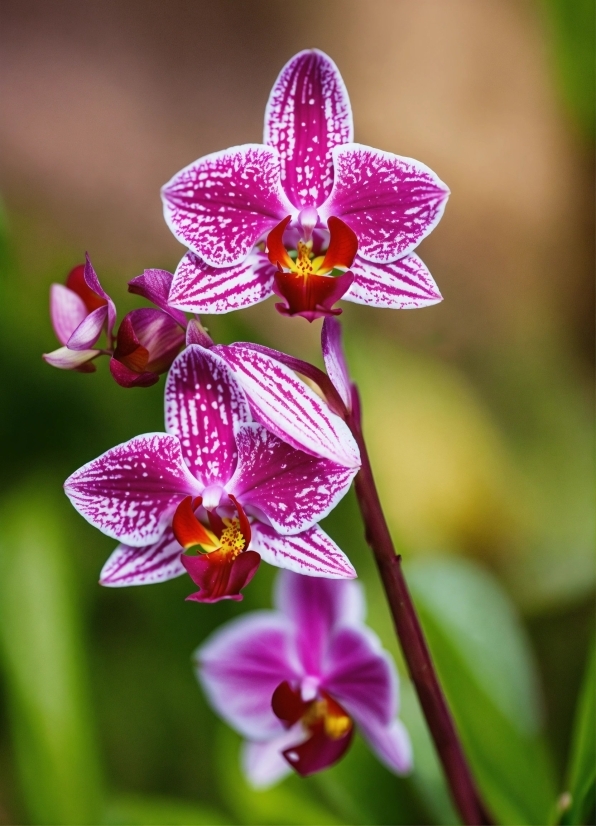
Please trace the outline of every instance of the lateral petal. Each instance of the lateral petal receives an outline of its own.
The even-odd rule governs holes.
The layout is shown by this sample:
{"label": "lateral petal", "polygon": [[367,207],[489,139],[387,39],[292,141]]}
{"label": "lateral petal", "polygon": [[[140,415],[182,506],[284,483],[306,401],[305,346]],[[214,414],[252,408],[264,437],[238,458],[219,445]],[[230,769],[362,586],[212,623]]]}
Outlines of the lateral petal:
{"label": "lateral petal", "polygon": [[319,209],[320,218],[325,221],[332,216],[340,217],[358,236],[358,255],[369,261],[388,264],[414,249],[434,228],[442,216],[449,193],[448,188],[429,167],[418,161],[358,144],[353,143],[336,147],[333,151],[335,174],[333,189],[328,199]]}
{"label": "lateral petal", "polygon": [[107,587],[121,587],[150,584],[162,582],[175,578],[185,573],[185,569],[180,560],[182,549],[173,534],[171,528],[167,528],[161,538],[155,543],[142,547],[134,547],[122,544],[116,548],[103,567],[100,576],[100,584]]}
{"label": "lateral petal", "polygon": [[317,525],[301,533],[290,536],[281,536],[274,528],[255,521],[252,525],[252,547],[261,555],[262,559],[272,565],[312,577],[322,577],[334,579],[351,579],[356,577],[356,572],[346,555],[326,533]]}
{"label": "lateral petal", "polygon": [[353,140],[353,118],[347,90],[335,63],[324,52],[315,49],[299,52],[283,67],[271,91],[265,114],[264,142],[278,150],[282,160],[282,183],[289,198],[296,207],[317,206],[324,202],[331,190],[333,179],[333,163],[331,151],[333,147]]}
{"label": "lateral petal", "polygon": [[345,467],[357,470],[360,465],[359,450],[349,428],[339,416],[331,412],[328,406],[284,364],[255,349],[248,343],[237,343],[229,346],[217,346],[213,348],[228,364],[246,394],[254,417],[281,439],[297,449],[318,457],[325,458]]}
{"label": "lateral petal", "polygon": [[227,267],[240,263],[250,252],[257,240],[288,214],[295,211],[284,194],[280,178],[280,159],[276,150],[259,144],[247,144],[204,156],[178,172],[162,189],[165,220],[176,238],[188,247],[210,265],[216,267]]}
{"label": "lateral petal", "polygon": [[57,338],[62,345],[66,345],[72,334],[89,313],[82,298],[72,290],[60,284],[55,283],[50,286],[50,312],[52,324]]}
{"label": "lateral petal", "polygon": [[236,436],[238,463],[234,475],[225,488],[227,492],[234,495],[248,512],[264,514],[274,528],[283,535],[296,534],[306,530],[329,513],[348,490],[356,471],[292,448],[257,422],[238,426]]}
{"label": "lateral petal", "polygon": [[410,309],[433,305],[442,301],[441,293],[426,266],[415,253],[410,253],[391,263],[379,264],[369,262],[357,255],[352,267],[355,277],[351,287],[344,296],[344,300],[376,307],[395,309]]}
{"label": "lateral petal", "polygon": [[291,628],[284,618],[271,611],[260,611],[244,615],[228,623],[213,634],[195,652],[196,673],[213,708],[233,727],[246,737],[255,740],[266,740],[283,732],[283,726],[274,714],[271,705],[271,699],[276,688],[281,682],[298,678],[296,667],[291,658]]}
{"label": "lateral petal", "polygon": [[174,275],[168,301],[172,306],[188,312],[217,314],[229,312],[259,303],[271,295],[275,268],[268,260],[267,255],[259,251],[254,251],[241,263],[228,267],[211,267],[192,252],[188,252],[181,260]]}
{"label": "lateral petal", "polygon": [[105,305],[100,307],[88,314],[73,332],[67,342],[67,346],[72,350],[85,350],[90,348],[96,343],[100,336],[108,314],[108,307]]}
{"label": "lateral petal", "polygon": [[168,522],[180,501],[187,495],[199,495],[201,490],[185,465],[179,440],[174,436],[163,433],[150,433],[132,439],[108,451],[73,473],[64,484],[65,491],[76,510],[89,522],[108,536],[135,547],[144,546],[160,539]]}
{"label": "lateral petal", "polygon": [[233,475],[237,461],[237,451],[234,429],[235,425],[250,421],[251,415],[244,393],[225,362],[215,351],[192,343],[174,361],[167,376],[165,392],[165,409],[166,431],[178,437],[186,465],[203,486],[219,482],[223,487]]}

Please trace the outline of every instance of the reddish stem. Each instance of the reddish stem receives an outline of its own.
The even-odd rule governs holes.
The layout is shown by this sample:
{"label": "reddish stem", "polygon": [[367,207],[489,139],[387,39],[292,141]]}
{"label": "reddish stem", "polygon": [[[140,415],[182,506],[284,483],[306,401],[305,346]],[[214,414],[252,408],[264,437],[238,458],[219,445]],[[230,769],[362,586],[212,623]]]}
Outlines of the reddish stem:
{"label": "reddish stem", "polygon": [[356,492],[365,528],[366,539],[374,554],[389,604],[398,638],[425,717],[447,780],[453,801],[466,825],[473,826],[484,826],[492,823],[479,795],[468,765],[445,697],[439,683],[425,638],[401,568],[401,557],[396,554],[378,495],[366,446],[361,429],[358,397],[354,391],[354,409],[345,418],[360,448],[362,465],[355,481]]}

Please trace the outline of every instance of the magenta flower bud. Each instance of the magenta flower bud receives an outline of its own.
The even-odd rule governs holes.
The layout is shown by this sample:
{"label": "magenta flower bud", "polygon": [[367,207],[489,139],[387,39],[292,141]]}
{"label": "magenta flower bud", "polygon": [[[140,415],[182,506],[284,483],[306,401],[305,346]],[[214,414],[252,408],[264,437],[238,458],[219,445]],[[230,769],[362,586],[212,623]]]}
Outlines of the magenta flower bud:
{"label": "magenta flower bud", "polygon": [[125,316],[118,330],[116,346],[110,364],[110,370],[117,383],[124,387],[149,386],[157,382],[160,374],[169,368],[185,341],[185,329],[168,313],[152,308],[143,308],[131,311]]}

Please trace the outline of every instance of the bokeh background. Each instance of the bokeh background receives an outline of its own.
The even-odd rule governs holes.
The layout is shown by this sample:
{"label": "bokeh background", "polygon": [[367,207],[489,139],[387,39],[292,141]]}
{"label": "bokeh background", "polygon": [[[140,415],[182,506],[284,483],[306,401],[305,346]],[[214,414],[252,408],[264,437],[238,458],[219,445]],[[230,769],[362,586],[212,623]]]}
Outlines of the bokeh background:
{"label": "bokeh background", "polygon": [[[56,347],[48,315],[48,289],[88,252],[122,315],[140,301],[126,293],[126,282],[147,267],[174,269],[183,251],[163,223],[158,189],[175,171],[206,152],[260,139],[267,94],[281,66],[297,50],[315,46],[328,52],[340,67],[352,98],[357,141],[419,159],[434,169],[453,191],[444,219],[419,249],[441,288],[445,302],[425,310],[396,312],[346,305],[343,317],[351,369],[362,389],[367,434],[383,501],[475,774],[499,823],[540,824],[557,821],[556,801],[569,786],[572,741],[593,749],[593,733],[573,723],[594,626],[592,367],[593,355],[593,5],[591,0],[135,0],[4,0],[0,9],[0,189],[3,200],[0,293],[1,424],[0,581],[0,824],[396,824],[457,823],[411,687],[405,674],[351,494],[324,524],[353,559],[368,593],[370,621],[403,670],[402,715],[413,736],[416,766],[412,777],[397,780],[378,765],[359,741],[340,766],[305,782],[293,777],[269,793],[253,793],[238,774],[238,739],[212,716],[191,672],[190,654],[212,629],[242,611],[269,606],[274,569],[262,569],[241,603],[206,606],[183,602],[191,583],[183,578],[158,586],[113,590],[97,587],[98,572],[114,545],[74,513],[60,488],[71,471],[120,441],[162,427],[162,383],[150,389],[126,391],[114,385],[104,364],[95,375],[66,374],[43,364],[40,354]],[[241,314],[203,319],[219,342],[248,338],[318,362],[319,323],[282,319],[270,301]],[[591,816],[571,807],[567,823]]]}

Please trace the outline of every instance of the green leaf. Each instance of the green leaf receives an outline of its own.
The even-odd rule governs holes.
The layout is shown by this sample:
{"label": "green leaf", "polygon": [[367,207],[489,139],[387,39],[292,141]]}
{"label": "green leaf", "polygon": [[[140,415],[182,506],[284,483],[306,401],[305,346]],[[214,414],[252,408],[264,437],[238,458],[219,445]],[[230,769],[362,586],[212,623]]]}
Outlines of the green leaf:
{"label": "green leaf", "polygon": [[540,701],[535,670],[528,643],[510,602],[495,579],[474,562],[452,559],[439,559],[411,564],[407,568],[407,576],[428,640],[437,669],[476,779],[496,820],[504,824],[546,824],[554,793],[554,785],[548,752],[539,730]]}
{"label": "green leaf", "polygon": [[232,824],[231,819],[209,806],[198,805],[191,802],[172,798],[152,796],[130,795],[122,795],[111,801],[103,821],[106,826],[217,826],[221,824]]}
{"label": "green leaf", "polygon": [[31,485],[15,494],[5,505],[0,516],[0,665],[5,681],[10,720],[25,807],[33,824],[98,824],[102,803],[99,761],[92,729],[82,652],[81,618],[73,598],[68,560],[65,550],[67,540],[61,532],[58,516],[62,503],[45,494],[43,480],[36,479]]}
{"label": "green leaf", "polygon": [[559,800],[559,811],[564,810],[559,822],[563,824],[579,825],[585,823],[595,802],[596,792],[596,664],[594,643],[592,643],[585,675],[578,702],[571,751],[566,790]]}

